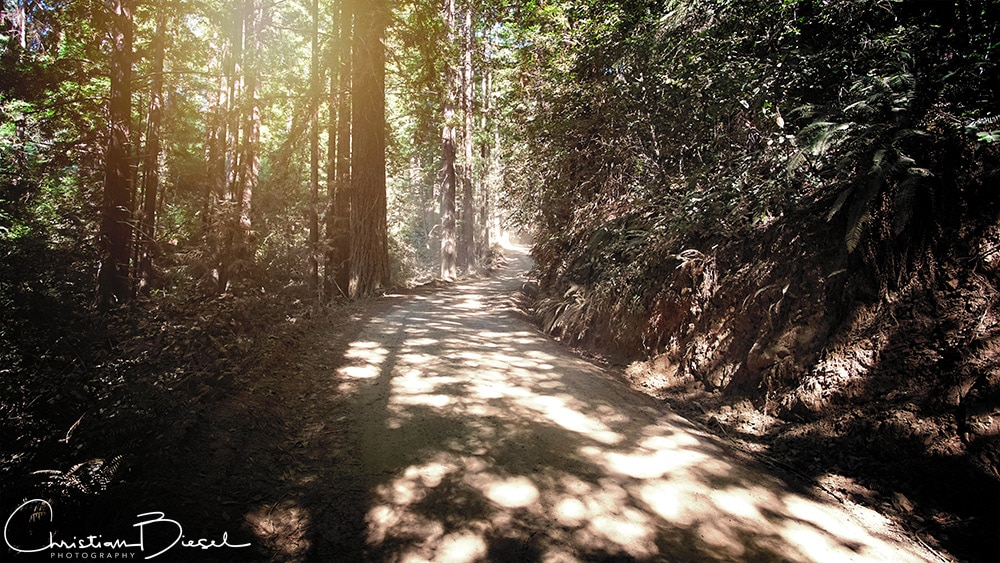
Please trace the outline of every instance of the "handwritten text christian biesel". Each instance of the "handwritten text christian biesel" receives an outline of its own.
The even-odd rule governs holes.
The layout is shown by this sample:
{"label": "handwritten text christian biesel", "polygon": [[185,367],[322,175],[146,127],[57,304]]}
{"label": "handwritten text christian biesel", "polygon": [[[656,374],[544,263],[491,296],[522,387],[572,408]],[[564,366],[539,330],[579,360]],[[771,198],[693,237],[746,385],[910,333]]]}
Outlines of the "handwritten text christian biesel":
{"label": "handwritten text christian biesel", "polygon": [[[100,535],[90,535],[70,540],[55,540],[54,534],[50,531],[48,541],[35,546],[14,545],[9,537],[8,531],[12,522],[19,514],[26,518],[32,512],[31,508],[39,504],[44,505],[50,517],[50,522],[55,518],[51,504],[42,499],[33,499],[23,503],[9,515],[4,527],[4,540],[8,548],[19,553],[36,553],[59,550],[71,552],[85,552],[93,550],[138,550],[146,560],[153,559],[177,547],[186,548],[194,548],[203,550],[222,548],[243,548],[250,547],[251,543],[239,544],[229,544],[227,531],[223,533],[220,541],[204,539],[187,539],[181,523],[167,518],[164,512],[149,512],[137,515],[137,520],[133,527],[138,529],[138,538],[134,541],[122,539],[106,539]],[[150,545],[147,532],[155,529],[167,539],[158,541],[156,545]]]}

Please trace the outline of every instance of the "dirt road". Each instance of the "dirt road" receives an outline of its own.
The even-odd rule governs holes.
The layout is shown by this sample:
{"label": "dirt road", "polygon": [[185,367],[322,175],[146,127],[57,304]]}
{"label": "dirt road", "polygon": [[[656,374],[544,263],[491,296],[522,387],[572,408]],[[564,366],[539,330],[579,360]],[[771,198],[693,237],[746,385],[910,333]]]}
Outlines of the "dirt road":
{"label": "dirt road", "polygon": [[936,557],[896,532],[882,516],[860,507],[845,505],[805,485],[771,475],[758,464],[534,330],[511,306],[511,293],[519,288],[529,261],[522,251],[512,251],[512,264],[491,278],[392,297],[341,322],[340,331],[304,333],[296,364],[263,366],[243,382],[243,391],[218,400],[216,406],[200,413],[186,436],[191,458],[162,469],[159,499],[175,498],[170,510],[199,524],[184,532],[212,534],[226,528],[255,547],[211,554],[217,557],[287,561],[814,561],[927,561]]}

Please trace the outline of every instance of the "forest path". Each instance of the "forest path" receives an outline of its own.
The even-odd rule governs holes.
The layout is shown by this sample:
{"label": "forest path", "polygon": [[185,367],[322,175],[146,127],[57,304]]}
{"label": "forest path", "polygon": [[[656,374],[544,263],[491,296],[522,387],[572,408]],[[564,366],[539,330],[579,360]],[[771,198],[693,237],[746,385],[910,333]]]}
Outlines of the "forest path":
{"label": "forest path", "polygon": [[[513,249],[511,264],[490,278],[419,290],[369,303],[335,331],[308,331],[294,365],[263,366],[243,384],[246,388],[200,414],[203,421],[188,435],[188,442],[209,444],[195,453],[205,469],[198,477],[178,468],[173,485],[202,499],[200,506],[177,507],[184,518],[202,518],[205,533],[240,523],[240,538],[254,543],[257,558],[276,561],[789,561],[922,561],[935,559],[871,510],[842,504],[811,487],[769,474],[765,468],[547,337],[518,315],[511,300],[531,262],[523,250]],[[244,561],[251,554],[244,548],[228,554]]]}
{"label": "forest path", "polygon": [[[369,320],[347,346],[344,365],[325,375],[325,389],[345,400],[341,421],[351,428],[350,468],[365,497],[363,521],[354,530],[364,532],[363,557],[383,560],[482,561],[590,561],[617,558],[644,560],[920,561],[931,557],[891,531],[883,517],[857,507],[849,510],[830,498],[766,474],[705,433],[543,335],[517,315],[510,302],[530,264],[524,250],[513,249],[511,265],[488,279],[454,284],[444,289],[399,297],[385,312]],[[319,535],[309,551],[336,557],[342,539],[339,532]]]}

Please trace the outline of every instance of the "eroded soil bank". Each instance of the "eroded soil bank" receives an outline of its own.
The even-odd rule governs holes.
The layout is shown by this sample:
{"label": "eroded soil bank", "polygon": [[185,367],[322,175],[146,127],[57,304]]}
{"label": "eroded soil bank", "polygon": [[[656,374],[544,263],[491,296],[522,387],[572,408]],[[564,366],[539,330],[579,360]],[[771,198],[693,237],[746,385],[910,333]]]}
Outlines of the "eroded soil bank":
{"label": "eroded soil bank", "polygon": [[[719,434],[741,442],[746,450],[764,453],[841,496],[899,515],[930,544],[958,553],[962,559],[1000,561],[1000,319],[995,310],[1000,259],[997,226],[968,225],[968,232],[956,232],[948,258],[936,259],[930,253],[912,258],[907,270],[878,257],[844,253],[839,226],[815,221],[815,209],[761,226],[744,240],[706,241],[676,254],[658,276],[651,307],[635,319],[604,313],[582,288],[569,295],[563,288],[544,288],[534,299],[542,324],[563,339],[612,358],[632,385]],[[898,279],[886,278],[899,271],[915,272]]]}

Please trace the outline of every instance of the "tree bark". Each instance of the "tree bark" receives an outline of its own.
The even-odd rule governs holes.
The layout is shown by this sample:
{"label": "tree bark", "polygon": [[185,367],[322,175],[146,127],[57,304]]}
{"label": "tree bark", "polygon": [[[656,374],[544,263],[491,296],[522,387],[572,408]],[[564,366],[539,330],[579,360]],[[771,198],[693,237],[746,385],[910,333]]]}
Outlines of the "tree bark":
{"label": "tree bark", "polygon": [[351,179],[351,60],[352,14],[349,0],[337,0],[335,11],[338,16],[338,40],[331,60],[330,117],[331,126],[328,171],[328,185],[329,209],[327,215],[327,226],[328,252],[325,262],[325,276],[328,296],[338,295],[347,296],[349,291],[350,273],[350,204],[349,191]]}
{"label": "tree bark", "polygon": [[[489,254],[492,243],[490,229],[490,220],[492,205],[491,175],[492,167],[492,149],[491,144],[488,139],[480,145],[480,157],[482,164],[480,171],[479,183],[480,187],[479,232],[477,254],[481,259]],[[490,131],[492,103],[491,99],[492,81],[492,73],[488,67],[482,72],[480,130],[484,132]]]}
{"label": "tree bark", "polygon": [[385,110],[385,57],[383,41],[388,12],[386,0],[369,0],[356,5],[353,57],[352,133],[353,137],[351,212],[351,273],[349,291],[351,298],[370,296],[388,285],[389,279],[386,213]]}
{"label": "tree bark", "polygon": [[[220,191],[218,195],[221,208],[219,229],[217,278],[218,292],[225,292],[235,271],[240,265],[240,259],[245,253],[242,231],[244,191],[249,187],[251,198],[253,186],[248,186],[247,166],[254,164],[246,162],[250,140],[250,101],[244,79],[245,45],[247,38],[246,30],[253,12],[250,0],[231,0],[226,6],[222,21],[224,41],[230,47],[224,54],[225,93],[220,95],[220,106],[224,107],[224,125],[220,142],[221,151]],[[249,208],[245,215],[249,221]],[[223,97],[226,104],[221,104]]]}
{"label": "tree bark", "polygon": [[[240,176],[242,169],[240,160],[241,152],[241,135],[241,121],[246,109],[243,75],[245,31],[246,21],[249,14],[247,10],[247,0],[233,0],[232,10],[237,16],[236,21],[231,30],[229,61],[227,69],[229,75],[227,96],[228,104],[226,131],[226,160],[224,164],[225,182],[224,197],[231,201],[238,201],[243,180]],[[230,233],[230,240],[234,235]],[[243,136],[247,135],[244,129]]]}
{"label": "tree bark", "polygon": [[473,68],[472,6],[465,6],[465,21],[462,31],[462,99],[463,121],[462,148],[463,155],[461,211],[459,228],[458,265],[462,271],[467,271],[475,264],[474,249],[475,209],[473,180],[474,162],[473,123],[473,99],[474,95]]}
{"label": "tree bark", "polygon": [[26,50],[27,46],[27,3],[20,0],[15,2],[15,6],[14,15],[12,19],[15,26],[18,37],[20,48],[22,52]]}
{"label": "tree bark", "polygon": [[321,298],[319,282],[320,265],[319,232],[319,101],[321,94],[321,75],[319,65],[319,0],[313,0],[311,4],[311,12],[312,24],[311,33],[310,96],[312,100],[312,109],[310,113],[310,197],[309,220],[309,241],[310,245],[309,260],[309,286],[311,291],[317,298]]}
{"label": "tree bark", "polygon": [[245,116],[243,149],[240,159],[241,168],[240,179],[241,183],[237,200],[239,207],[239,239],[236,255],[238,259],[248,263],[252,258],[252,200],[258,184],[260,156],[259,146],[261,121],[260,106],[257,96],[257,87],[259,71],[257,58],[258,44],[258,31],[262,17],[262,0],[245,0],[246,15],[244,36],[245,42],[243,63],[246,70],[244,97],[245,103]]}
{"label": "tree bark", "polygon": [[[456,168],[455,93],[456,83],[454,66],[449,62],[445,62],[445,88],[443,104],[442,151],[443,177],[440,208],[441,224],[441,277],[447,281],[457,278],[456,217]],[[443,16],[448,38],[448,45],[453,44],[455,33],[455,0],[444,0]]]}
{"label": "tree bark", "polygon": [[225,14],[220,24],[224,30],[219,46],[219,79],[214,111],[207,126],[205,154],[206,162],[205,169],[206,173],[202,223],[207,236],[213,227],[213,206],[227,198],[228,164],[230,160],[230,130],[229,126],[231,111],[231,88],[234,63],[232,49],[234,31],[229,26],[233,25],[225,19],[229,14]]}
{"label": "tree bark", "polygon": [[151,47],[153,60],[152,76],[149,105],[147,116],[146,141],[143,162],[142,207],[138,245],[141,249],[140,253],[138,278],[140,291],[147,286],[152,275],[152,260],[155,249],[155,233],[157,202],[160,180],[160,132],[163,110],[163,81],[166,25],[167,15],[166,10],[161,4],[157,13],[156,28]]}
{"label": "tree bark", "polygon": [[105,175],[100,243],[102,252],[102,262],[98,278],[98,299],[102,307],[127,300],[130,295],[129,272],[131,232],[130,224],[131,212],[129,205],[131,198],[129,145],[131,112],[131,89],[133,26],[131,0],[114,0],[110,34],[112,42],[110,95],[108,107],[110,131],[105,163]]}

